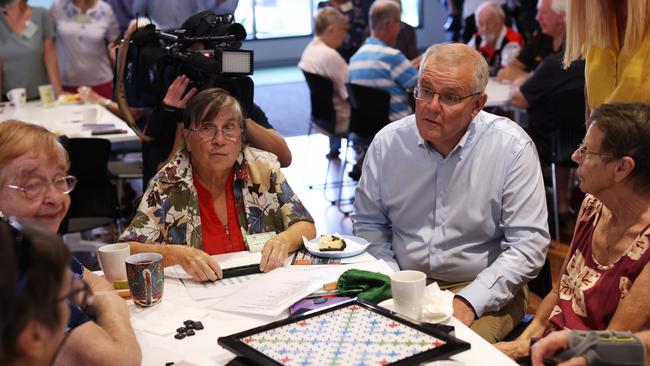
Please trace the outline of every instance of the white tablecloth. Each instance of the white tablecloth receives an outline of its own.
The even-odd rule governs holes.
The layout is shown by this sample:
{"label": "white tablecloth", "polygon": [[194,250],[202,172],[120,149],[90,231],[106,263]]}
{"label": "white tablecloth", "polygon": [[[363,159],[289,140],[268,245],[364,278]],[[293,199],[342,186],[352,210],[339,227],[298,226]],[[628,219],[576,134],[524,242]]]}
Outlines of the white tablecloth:
{"label": "white tablecloth", "polygon": [[[180,340],[174,339],[174,333],[162,336],[136,328],[136,335],[142,349],[143,365],[163,365],[168,362],[176,362],[185,361],[192,365],[224,365],[234,358],[234,355],[217,344],[218,338],[272,322],[284,318],[288,314],[278,317],[260,317],[216,311],[207,308],[214,300],[195,301],[191,299],[180,280],[166,278],[163,298],[162,302],[148,309],[139,309],[129,300],[132,321],[142,327],[142,319],[153,327],[159,322],[168,322],[171,316],[174,323],[178,322],[178,327],[182,326],[182,320],[201,320],[206,329],[195,332],[197,335]],[[451,323],[456,327],[455,336],[471,344],[471,349],[450,358],[466,365],[482,365],[517,366],[514,362],[456,319]],[[191,318],[203,315],[201,319]],[[186,313],[189,319],[184,319]]]}
{"label": "white tablecloth", "polygon": [[509,104],[510,96],[510,91],[511,83],[503,83],[496,80],[495,78],[491,77],[488,82],[485,93],[486,91],[488,98],[485,107],[490,107],[505,106]]}
{"label": "white tablecloth", "polygon": [[[5,104],[2,112],[0,112],[0,122],[10,119],[15,119],[36,124],[44,127],[58,135],[65,135],[71,138],[82,137],[98,137],[108,139],[113,143],[117,142],[138,141],[139,139],[126,123],[116,116],[99,105],[91,104],[59,104],[50,108],[44,108],[39,101],[32,101],[18,108]],[[93,108],[97,110],[97,123],[95,126],[84,123],[83,118],[83,111],[89,108]],[[91,131],[100,129],[122,129],[127,133],[92,136]]]}

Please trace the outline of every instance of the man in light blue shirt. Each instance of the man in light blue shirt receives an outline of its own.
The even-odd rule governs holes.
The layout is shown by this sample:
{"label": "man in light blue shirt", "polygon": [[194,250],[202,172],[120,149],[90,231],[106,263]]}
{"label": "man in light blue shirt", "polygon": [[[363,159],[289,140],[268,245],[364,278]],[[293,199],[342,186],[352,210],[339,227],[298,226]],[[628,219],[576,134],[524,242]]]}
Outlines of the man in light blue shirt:
{"label": "man in light blue shirt", "polygon": [[479,53],[464,44],[433,45],[424,56],[416,89],[416,114],[390,124],[376,135],[367,153],[362,176],[356,192],[353,219],[354,234],[371,241],[369,252],[398,269],[410,269],[424,271],[430,279],[455,292],[454,315],[490,342],[499,341],[518,324],[527,308],[525,284],[537,275],[544,262],[550,239],[548,231],[545,197],[539,161],[534,145],[526,133],[511,120],[481,111],[487,99],[485,92],[488,75],[487,64]]}
{"label": "man in light blue shirt", "polygon": [[369,15],[370,21],[371,35],[357,52],[350,58],[349,79],[351,83],[382,89],[390,93],[390,112],[389,119],[393,121],[413,113],[408,102],[408,93],[417,80],[417,71],[400,51],[394,48],[401,28],[400,16],[401,12],[400,7],[396,2],[388,0],[377,1],[371,6]]}

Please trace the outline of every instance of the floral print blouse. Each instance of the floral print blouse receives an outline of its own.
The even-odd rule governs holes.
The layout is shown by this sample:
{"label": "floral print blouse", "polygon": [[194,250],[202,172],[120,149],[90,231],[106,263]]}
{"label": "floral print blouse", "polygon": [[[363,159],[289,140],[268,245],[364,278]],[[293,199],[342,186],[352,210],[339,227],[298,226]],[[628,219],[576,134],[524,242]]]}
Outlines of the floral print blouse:
{"label": "floral print blouse", "polygon": [[650,259],[650,223],[648,223],[619,259],[615,263],[606,266],[598,263],[593,256],[592,241],[594,230],[602,212],[603,204],[591,195],[587,195],[585,206],[582,215],[577,223],[577,228],[568,254],[569,260],[560,278],[558,303],[554,308],[549,318],[551,329],[600,330],[606,329],[620,302],[626,295],[639,275]]}
{"label": "floral print blouse", "polygon": [[[171,244],[184,244],[203,250],[202,234],[197,191],[193,183],[192,168],[188,151],[183,149],[152,178],[135,215],[130,225],[120,237],[119,242],[134,241],[144,243]],[[239,224],[243,235],[273,231],[277,233],[284,231],[293,224],[302,221],[313,222],[312,217],[294,193],[283,175],[276,157],[270,153],[246,146],[239,155],[234,167],[234,196]]]}

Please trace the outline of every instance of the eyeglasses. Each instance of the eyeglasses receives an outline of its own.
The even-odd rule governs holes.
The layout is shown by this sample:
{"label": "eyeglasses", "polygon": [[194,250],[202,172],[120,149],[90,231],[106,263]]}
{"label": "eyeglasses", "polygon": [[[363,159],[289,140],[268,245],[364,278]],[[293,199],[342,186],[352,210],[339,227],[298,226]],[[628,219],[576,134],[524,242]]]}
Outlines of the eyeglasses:
{"label": "eyeglasses", "polygon": [[416,87],[413,91],[414,97],[419,100],[429,104],[437,93],[439,102],[444,105],[449,106],[457,105],[463,100],[470,97],[481,94],[481,92],[477,92],[466,96],[459,96],[454,94],[448,93],[442,93],[436,92],[430,89],[421,87]]}
{"label": "eyeglasses", "polygon": [[218,128],[214,126],[210,125],[205,125],[195,129],[189,130],[197,133],[199,137],[202,141],[206,141],[213,140],[217,135],[220,131],[223,135],[224,139],[234,142],[240,137],[240,127],[235,124],[229,124],[221,128]]}
{"label": "eyeglasses", "polygon": [[92,304],[93,299],[92,292],[87,282],[82,279],[78,274],[74,273],[73,272],[71,280],[70,291],[65,295],[57,299],[57,302],[64,301],[68,301],[69,304],[76,306],[83,310],[88,306]]}
{"label": "eyeglasses", "polygon": [[42,180],[31,183],[24,186],[10,185],[5,186],[23,192],[27,200],[42,200],[44,197],[50,186],[54,186],[57,191],[63,194],[68,194],[75,188],[77,181],[76,177],[70,175],[65,177],[57,178],[50,182]]}
{"label": "eyeglasses", "polygon": [[612,154],[599,152],[591,151],[582,143],[576,150],[581,156],[594,155],[604,157],[616,158],[619,156]]}

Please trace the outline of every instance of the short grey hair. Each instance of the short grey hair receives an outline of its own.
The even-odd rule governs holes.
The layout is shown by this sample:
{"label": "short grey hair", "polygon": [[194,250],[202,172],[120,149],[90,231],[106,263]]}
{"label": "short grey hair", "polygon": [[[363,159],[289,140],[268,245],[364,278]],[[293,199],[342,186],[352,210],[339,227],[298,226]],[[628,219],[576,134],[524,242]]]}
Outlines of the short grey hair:
{"label": "short grey hair", "polygon": [[369,12],[369,22],[371,30],[376,30],[380,29],[388,20],[394,20],[401,21],[401,10],[399,5],[395,2],[391,0],[376,0],[371,6]]}
{"label": "short grey hair", "polygon": [[479,16],[482,11],[486,10],[490,11],[493,15],[498,17],[502,20],[505,20],[505,14],[501,6],[495,2],[489,1],[484,2],[475,10],[474,15],[477,26],[479,22]]}
{"label": "short grey hair", "polygon": [[484,92],[487,84],[489,75],[487,62],[484,57],[473,48],[461,43],[441,43],[429,47],[422,58],[420,69],[420,75],[430,59],[432,59],[450,64],[457,65],[464,63],[472,63],[475,71],[473,89],[472,93]]}
{"label": "short grey hair", "polygon": [[314,27],[316,36],[319,36],[325,33],[325,32],[329,26],[338,24],[347,21],[346,17],[337,9],[333,7],[327,7],[320,9],[315,17],[314,23]]}

